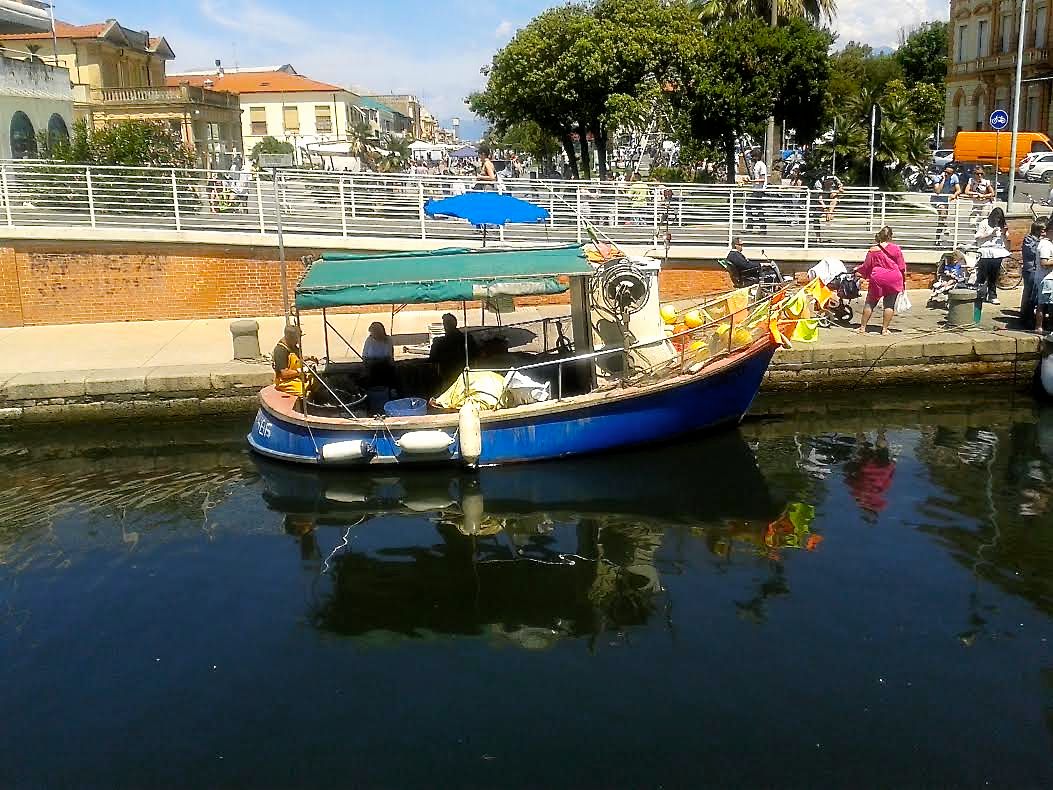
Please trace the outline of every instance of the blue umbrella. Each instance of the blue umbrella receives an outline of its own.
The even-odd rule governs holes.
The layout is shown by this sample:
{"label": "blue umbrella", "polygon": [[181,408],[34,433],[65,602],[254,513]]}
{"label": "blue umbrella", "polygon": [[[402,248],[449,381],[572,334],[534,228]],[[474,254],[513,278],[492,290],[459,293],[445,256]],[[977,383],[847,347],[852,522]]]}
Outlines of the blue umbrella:
{"label": "blue umbrella", "polygon": [[477,191],[442,199],[430,200],[424,204],[424,211],[429,216],[448,216],[464,219],[476,226],[482,226],[484,233],[484,247],[486,242],[485,231],[487,226],[502,226],[510,222],[519,223],[536,223],[549,218],[549,213],[545,208],[524,200],[512,196],[490,191]]}

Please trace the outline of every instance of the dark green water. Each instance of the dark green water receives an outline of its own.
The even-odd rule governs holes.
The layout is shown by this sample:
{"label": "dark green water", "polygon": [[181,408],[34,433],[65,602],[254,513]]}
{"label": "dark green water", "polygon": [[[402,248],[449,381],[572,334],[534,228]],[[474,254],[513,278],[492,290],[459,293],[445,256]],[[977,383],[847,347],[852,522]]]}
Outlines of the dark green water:
{"label": "dark green water", "polygon": [[241,444],[251,418],[213,425],[194,423],[0,432],[0,787],[536,786],[1053,787],[1053,413],[1007,392],[983,390],[914,401],[892,392],[817,411],[750,422],[738,432],[610,457],[483,471],[477,479],[453,474],[324,475],[256,462]]}

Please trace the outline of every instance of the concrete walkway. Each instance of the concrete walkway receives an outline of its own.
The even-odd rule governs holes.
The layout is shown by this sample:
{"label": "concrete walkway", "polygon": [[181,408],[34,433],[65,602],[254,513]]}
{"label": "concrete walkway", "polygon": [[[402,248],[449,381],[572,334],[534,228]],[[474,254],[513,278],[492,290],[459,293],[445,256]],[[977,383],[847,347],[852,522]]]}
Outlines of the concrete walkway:
{"label": "concrete walkway", "polygon": [[[183,410],[188,413],[235,408],[245,408],[272,377],[269,359],[234,363],[229,319],[137,322],[27,327],[0,329],[0,419],[61,419],[105,416],[108,411],[123,416]],[[1020,289],[1003,292],[1001,307],[985,306],[980,327],[949,331],[943,324],[945,310],[925,308],[928,291],[909,292],[915,308],[908,314],[895,316],[890,335],[879,335],[880,315],[872,319],[872,331],[864,336],[854,331],[864,300],[856,299],[857,318],[852,327],[834,326],[821,330],[818,343],[798,343],[776,355],[764,387],[770,390],[857,386],[864,376],[868,382],[935,382],[1017,378],[1031,373],[1040,354],[1040,338],[1016,328]],[[360,349],[373,320],[392,327],[391,313],[331,314],[329,357],[335,360],[357,359],[335,332]],[[429,326],[442,322],[440,310],[406,310],[394,316],[393,333],[397,356],[405,355],[404,346],[427,343]],[[304,315],[304,350],[307,355],[325,356],[321,315]],[[568,313],[567,305],[521,307],[504,323],[519,324]],[[261,354],[268,355],[282,334],[282,317],[258,317]],[[469,327],[482,324],[478,310],[468,314]]]}

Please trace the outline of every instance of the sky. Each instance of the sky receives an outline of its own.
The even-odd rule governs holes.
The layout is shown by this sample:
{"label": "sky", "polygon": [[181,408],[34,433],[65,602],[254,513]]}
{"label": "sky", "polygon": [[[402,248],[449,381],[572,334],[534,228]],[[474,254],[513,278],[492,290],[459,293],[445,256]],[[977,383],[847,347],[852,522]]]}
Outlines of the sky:
{"label": "sky", "polygon": [[[482,134],[484,124],[470,115],[462,100],[472,91],[483,87],[485,80],[479,71],[514,33],[540,11],[562,3],[527,0],[317,0],[296,3],[278,0],[168,0],[146,6],[131,0],[56,0],[56,17],[79,25],[114,18],[126,27],[164,36],[178,57],[168,65],[168,72],[212,67],[217,58],[227,65],[253,66],[291,63],[298,72],[319,80],[380,93],[413,93],[448,127],[453,116],[461,118],[461,136],[469,140]],[[901,29],[934,19],[948,18],[947,0],[839,0],[839,14],[833,26],[839,35],[839,46],[852,39],[880,47],[896,47]]]}

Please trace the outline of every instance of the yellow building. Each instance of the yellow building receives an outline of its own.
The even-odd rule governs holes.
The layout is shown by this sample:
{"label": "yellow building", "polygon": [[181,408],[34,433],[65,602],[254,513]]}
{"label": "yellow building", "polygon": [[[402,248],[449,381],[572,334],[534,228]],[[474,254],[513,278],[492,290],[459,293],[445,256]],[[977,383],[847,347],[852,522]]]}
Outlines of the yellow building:
{"label": "yellow building", "polygon": [[85,118],[93,128],[123,119],[142,119],[166,122],[197,150],[201,166],[228,167],[231,153],[242,149],[240,110],[236,96],[206,89],[166,85],[166,62],[174,58],[174,53],[164,38],[151,36],[148,31],[133,31],[112,19],[101,23],[77,25],[56,21],[54,40],[50,32],[7,33],[0,35],[2,48],[52,63],[57,55],[57,64],[69,70],[73,88],[75,119]]}
{"label": "yellow building", "polygon": [[[957,131],[989,130],[989,116],[997,108],[1011,113],[1019,31],[1020,5],[1012,0],[950,0],[950,11],[944,143],[951,146]],[[1020,100],[1020,130],[1039,131],[1053,136],[1053,119],[1050,112],[1053,83],[1053,42],[1050,35],[1053,0],[1029,0],[1022,69],[1023,82]]]}

